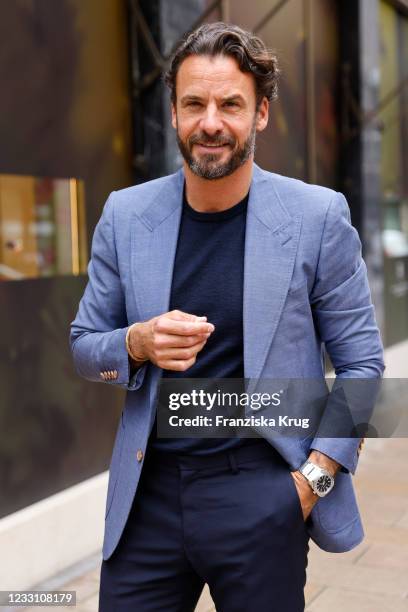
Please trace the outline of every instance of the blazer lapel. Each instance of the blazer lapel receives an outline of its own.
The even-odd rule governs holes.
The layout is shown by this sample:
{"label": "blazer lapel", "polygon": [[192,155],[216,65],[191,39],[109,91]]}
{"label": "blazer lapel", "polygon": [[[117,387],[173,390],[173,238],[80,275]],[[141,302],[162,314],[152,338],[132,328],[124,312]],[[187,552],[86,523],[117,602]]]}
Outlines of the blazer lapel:
{"label": "blazer lapel", "polygon": [[273,185],[273,178],[254,165],[253,179],[251,184],[248,207],[246,230],[244,270],[243,325],[244,335],[244,370],[246,379],[256,379],[261,377],[264,365],[277,328],[291,280],[299,238],[302,217],[292,217],[280,199]]}
{"label": "blazer lapel", "polygon": [[135,215],[132,221],[131,256],[131,265],[132,281],[136,303],[141,320],[146,320],[168,311],[169,307],[172,278],[182,207],[182,197],[184,177],[183,170],[179,171],[169,177],[169,182],[165,182],[162,190],[146,206],[140,215]]}

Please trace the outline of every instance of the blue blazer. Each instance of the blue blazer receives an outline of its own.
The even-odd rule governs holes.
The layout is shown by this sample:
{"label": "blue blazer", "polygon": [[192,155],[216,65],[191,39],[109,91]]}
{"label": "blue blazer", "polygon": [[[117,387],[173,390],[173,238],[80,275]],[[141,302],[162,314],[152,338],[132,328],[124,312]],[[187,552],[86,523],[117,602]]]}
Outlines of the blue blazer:
{"label": "blue blazer", "polygon": [[[329,354],[338,378],[381,378],[384,368],[383,349],[372,303],[358,233],[351,224],[349,208],[343,195],[330,189],[264,171],[254,164],[248,206],[245,244],[243,313],[245,378],[254,379],[280,378],[323,379],[325,375],[323,345]],[[143,321],[168,311],[174,259],[181,215],[184,174],[182,169],[174,174],[112,193],[106,203],[94,233],[88,273],[89,279],[75,319],[71,325],[70,344],[77,373],[88,380],[119,386],[127,390],[125,405],[118,428],[111,461],[106,507],[106,518],[103,556],[106,560],[113,552],[123,531],[137,488],[142,467],[140,451],[144,452],[155,417],[155,400],[162,370],[149,362],[131,376],[125,342],[128,326],[137,321]],[[341,464],[333,491],[314,506],[308,525],[310,536],[320,548],[331,552],[347,551],[359,544],[364,535],[352,482],[358,459],[360,438],[278,437],[268,439],[288,463],[291,470],[297,470],[313,448],[325,453]]]}

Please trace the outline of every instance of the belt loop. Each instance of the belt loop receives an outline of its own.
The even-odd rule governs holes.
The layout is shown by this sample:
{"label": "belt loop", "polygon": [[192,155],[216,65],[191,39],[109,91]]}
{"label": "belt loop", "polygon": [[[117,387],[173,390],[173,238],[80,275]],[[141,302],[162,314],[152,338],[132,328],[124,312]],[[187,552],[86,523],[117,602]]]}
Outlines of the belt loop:
{"label": "belt loop", "polygon": [[231,470],[233,474],[237,474],[239,471],[239,469],[236,462],[235,456],[233,451],[228,451],[228,458]]}

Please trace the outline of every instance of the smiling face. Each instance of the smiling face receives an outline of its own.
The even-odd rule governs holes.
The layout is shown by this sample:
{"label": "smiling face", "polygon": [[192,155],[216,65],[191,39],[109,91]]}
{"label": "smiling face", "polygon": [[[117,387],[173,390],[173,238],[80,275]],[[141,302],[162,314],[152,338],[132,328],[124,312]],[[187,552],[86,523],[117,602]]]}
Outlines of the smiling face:
{"label": "smiling face", "polygon": [[268,100],[264,98],[256,111],[255,81],[252,75],[241,71],[236,60],[229,56],[218,55],[214,57],[202,55],[193,55],[186,58],[181,64],[177,74],[176,85],[176,104],[172,106],[172,125],[177,131],[177,139],[180,150],[186,163],[193,173],[205,179],[218,179],[231,174],[254,156],[256,132],[266,128],[268,117]]}

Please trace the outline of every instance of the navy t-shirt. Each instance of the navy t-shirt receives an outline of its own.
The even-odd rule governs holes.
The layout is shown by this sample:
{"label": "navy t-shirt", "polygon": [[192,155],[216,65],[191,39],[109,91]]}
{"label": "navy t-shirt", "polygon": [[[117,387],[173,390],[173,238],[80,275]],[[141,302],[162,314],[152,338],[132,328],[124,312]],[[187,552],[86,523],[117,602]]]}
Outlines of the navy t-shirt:
{"label": "navy t-shirt", "polygon": [[[215,330],[208,339],[203,349],[198,353],[195,364],[184,372],[163,370],[163,378],[244,378],[243,343],[243,289],[245,232],[248,194],[243,200],[226,210],[219,212],[199,212],[191,208],[184,196],[182,214],[174,266],[169,310],[177,309],[198,316],[206,316],[208,322],[215,324]],[[238,447],[255,440],[242,438],[157,438],[155,422],[149,443],[157,449],[173,452],[201,455]]]}

